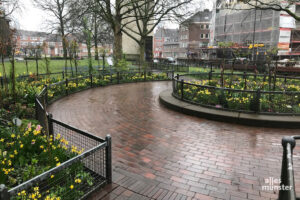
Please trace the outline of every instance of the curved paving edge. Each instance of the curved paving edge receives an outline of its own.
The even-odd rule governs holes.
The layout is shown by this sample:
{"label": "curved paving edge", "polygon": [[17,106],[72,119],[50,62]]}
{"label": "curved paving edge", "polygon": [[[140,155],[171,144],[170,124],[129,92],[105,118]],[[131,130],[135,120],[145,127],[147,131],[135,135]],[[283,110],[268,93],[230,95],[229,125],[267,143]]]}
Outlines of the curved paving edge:
{"label": "curved paving edge", "polygon": [[174,110],[181,112],[185,114],[196,116],[218,121],[242,124],[246,125],[257,126],[269,127],[286,128],[300,128],[300,116],[278,116],[272,115],[252,114],[248,114],[239,112],[235,112],[213,109],[207,108],[202,106],[196,105],[179,100],[172,96],[172,90],[168,89],[160,93],[159,98],[161,103],[167,107]]}

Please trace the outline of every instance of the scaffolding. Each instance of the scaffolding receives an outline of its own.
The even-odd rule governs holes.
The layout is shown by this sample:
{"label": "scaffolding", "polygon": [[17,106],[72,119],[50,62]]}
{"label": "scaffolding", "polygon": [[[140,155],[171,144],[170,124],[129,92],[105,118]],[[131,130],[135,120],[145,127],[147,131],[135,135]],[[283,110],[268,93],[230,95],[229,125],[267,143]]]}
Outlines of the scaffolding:
{"label": "scaffolding", "polygon": [[[225,9],[219,11],[216,16],[215,29],[215,42],[232,42],[238,44],[242,46],[247,46],[251,44],[264,44],[266,48],[273,46],[277,46],[280,31],[279,29],[280,17],[280,13],[276,11],[270,10],[254,10],[256,9],[248,10],[233,10]],[[255,31],[255,36],[253,35]]]}

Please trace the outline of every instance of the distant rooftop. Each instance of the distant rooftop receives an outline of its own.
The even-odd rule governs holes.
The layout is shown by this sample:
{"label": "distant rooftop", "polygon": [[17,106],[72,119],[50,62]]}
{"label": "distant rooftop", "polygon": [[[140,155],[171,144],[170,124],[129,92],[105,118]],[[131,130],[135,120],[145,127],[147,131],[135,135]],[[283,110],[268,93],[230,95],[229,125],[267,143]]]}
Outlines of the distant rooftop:
{"label": "distant rooftop", "polygon": [[210,22],[212,16],[212,12],[207,9],[203,10],[205,11],[200,11],[195,14],[191,17],[182,23],[190,23],[205,22]]}
{"label": "distant rooftop", "polygon": [[17,34],[21,36],[37,37],[46,37],[51,34],[44,32],[31,31],[23,30],[17,30]]}
{"label": "distant rooftop", "polygon": [[173,29],[159,28],[155,33],[154,37],[174,37],[178,36],[178,29]]}

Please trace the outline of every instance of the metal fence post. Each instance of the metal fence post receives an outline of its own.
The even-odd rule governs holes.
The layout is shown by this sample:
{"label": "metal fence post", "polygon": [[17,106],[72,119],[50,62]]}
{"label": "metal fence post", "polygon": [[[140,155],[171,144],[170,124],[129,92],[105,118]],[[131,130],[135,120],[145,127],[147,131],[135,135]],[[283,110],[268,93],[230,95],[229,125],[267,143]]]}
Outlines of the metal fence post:
{"label": "metal fence post", "polygon": [[62,78],[63,80],[65,76],[64,75],[64,71],[62,71]]}
{"label": "metal fence post", "polygon": [[112,72],[110,68],[110,81],[112,84],[113,79],[112,81]]}
{"label": "metal fence post", "polygon": [[[281,181],[280,186],[283,187],[290,186],[292,187],[291,190],[280,190],[279,193],[279,200],[294,199],[296,199],[295,189],[294,180],[294,174],[292,166],[290,166],[288,165],[292,163],[292,159],[293,147],[294,149],[296,143],[294,138],[289,136],[285,136],[282,140],[283,152],[282,162],[281,175]],[[288,149],[289,147],[290,151],[289,153]]]}
{"label": "metal fence post", "polygon": [[35,100],[35,119],[38,120],[38,105],[39,107],[37,100],[37,96],[36,94],[35,98],[34,102]]}
{"label": "metal fence post", "polygon": [[10,199],[10,195],[9,195],[7,187],[3,184],[1,184],[0,187],[0,200],[6,200]]}
{"label": "metal fence post", "polygon": [[183,88],[184,84],[184,80],[182,78],[181,81],[181,99],[182,101],[184,96],[183,95],[183,90],[184,92]]}
{"label": "metal fence post", "polygon": [[48,86],[46,85],[44,85],[46,93],[45,91],[45,103],[47,107],[48,104]]}
{"label": "metal fence post", "polygon": [[259,88],[256,92],[256,96],[257,108],[257,112],[260,112],[260,104],[261,92]]}
{"label": "metal fence post", "polygon": [[144,83],[146,80],[146,71],[144,69]]}
{"label": "metal fence post", "polygon": [[112,147],[111,136],[109,135],[107,135],[105,139],[107,145],[106,146],[106,176],[107,182],[108,184],[112,183]]}
{"label": "metal fence post", "polygon": [[53,129],[53,123],[52,118],[53,120],[53,116],[50,112],[47,117],[48,119],[48,126],[49,136],[53,136],[53,132],[54,134]]}
{"label": "metal fence post", "polygon": [[248,89],[247,88],[247,76],[245,71],[243,74],[244,81],[245,87],[244,85],[244,90]]}
{"label": "metal fence post", "polygon": [[284,83],[286,86],[287,80],[287,74],[285,74],[284,79]]}
{"label": "metal fence post", "polygon": [[93,85],[93,76],[94,75],[90,74],[90,86],[92,89]]}
{"label": "metal fence post", "polygon": [[4,85],[3,78],[2,76],[0,80],[1,84],[1,87],[4,88]]}
{"label": "metal fence post", "polygon": [[117,72],[117,82],[119,85],[120,81],[120,72]]}
{"label": "metal fence post", "polygon": [[66,95],[68,95],[68,79],[66,79],[65,84],[66,88],[65,89]]}

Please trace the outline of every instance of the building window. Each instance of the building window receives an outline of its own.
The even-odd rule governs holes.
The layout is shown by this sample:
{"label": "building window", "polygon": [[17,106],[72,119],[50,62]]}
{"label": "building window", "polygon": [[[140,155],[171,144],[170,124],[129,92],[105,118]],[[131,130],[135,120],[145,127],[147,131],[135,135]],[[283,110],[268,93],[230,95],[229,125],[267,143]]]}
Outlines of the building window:
{"label": "building window", "polygon": [[202,40],[204,38],[204,34],[201,34],[200,37]]}
{"label": "building window", "polygon": [[209,34],[205,34],[205,38],[209,38]]}
{"label": "building window", "polygon": [[207,23],[206,28],[207,29],[209,29],[209,25]]}
{"label": "building window", "polygon": [[204,29],[204,25],[200,25],[200,28],[203,29]]}

